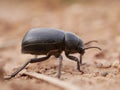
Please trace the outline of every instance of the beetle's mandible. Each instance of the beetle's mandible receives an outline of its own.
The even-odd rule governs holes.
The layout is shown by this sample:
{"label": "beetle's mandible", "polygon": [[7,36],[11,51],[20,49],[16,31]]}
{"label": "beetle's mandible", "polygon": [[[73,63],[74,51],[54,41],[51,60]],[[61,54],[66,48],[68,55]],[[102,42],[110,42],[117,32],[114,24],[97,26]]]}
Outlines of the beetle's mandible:
{"label": "beetle's mandible", "polygon": [[[46,55],[45,57],[37,58],[35,58],[31,59],[24,64],[24,65],[11,75],[6,79],[12,79],[10,78],[14,77],[30,63],[34,63],[44,61],[50,58],[51,55],[53,55],[57,58],[59,58],[59,64],[58,73],[58,77],[59,79],[61,75],[61,71],[62,63],[63,58],[61,54],[64,50],[65,54],[65,56],[71,60],[75,61],[77,64],[77,68],[81,73],[80,66],[82,63],[82,57],[87,49],[93,48],[97,48],[97,49],[101,50],[101,48],[94,46],[87,47],[87,45],[91,43],[92,42],[97,42],[94,40],[90,41],[86,43],[83,43],[82,39],[73,33],[71,32],[65,32],[61,30],[57,29],[49,28],[34,28],[30,30],[29,30],[25,35],[22,41],[21,48],[22,53],[37,55]],[[69,55],[74,53],[79,53],[80,55],[80,60],[76,57],[71,55]]]}

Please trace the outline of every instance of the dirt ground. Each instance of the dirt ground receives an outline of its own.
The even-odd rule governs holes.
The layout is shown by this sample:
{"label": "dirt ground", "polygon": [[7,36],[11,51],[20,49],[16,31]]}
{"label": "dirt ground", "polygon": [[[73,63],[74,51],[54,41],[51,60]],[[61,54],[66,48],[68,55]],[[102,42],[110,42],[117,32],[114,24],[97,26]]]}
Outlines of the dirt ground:
{"label": "dirt ground", "polygon": [[[62,73],[61,80],[68,82],[80,87],[84,90],[120,90],[120,11],[119,7],[120,5],[120,1],[116,0],[112,1],[113,0],[100,1],[96,2],[95,0],[83,2],[77,2],[64,4],[59,2],[55,2],[54,0],[48,1],[50,0],[43,0],[39,1],[35,0],[26,1],[10,0],[1,0],[0,3],[0,90],[38,90],[62,90],[49,84],[42,81],[27,77],[28,76],[23,76],[21,71],[15,78],[7,81],[2,80],[4,75],[9,75],[13,72],[28,60],[34,56],[26,54],[21,54],[21,42],[25,33],[31,28],[40,27],[44,27],[57,28],[74,33],[81,37],[85,43],[86,42],[92,40],[98,40],[98,43],[92,43],[91,46],[98,46],[102,48],[102,51],[100,51],[95,49],[87,50],[83,58],[83,63],[86,64],[81,66],[81,70],[84,71],[84,75],[77,71],[76,67],[76,63],[72,61],[65,57],[64,52],[62,54],[64,59],[63,62]],[[44,74],[52,77],[57,78],[58,64],[58,59],[52,56],[49,60],[42,62],[38,63],[30,64],[25,68],[26,71],[30,71]],[[79,54],[75,54],[73,55],[79,58]]]}

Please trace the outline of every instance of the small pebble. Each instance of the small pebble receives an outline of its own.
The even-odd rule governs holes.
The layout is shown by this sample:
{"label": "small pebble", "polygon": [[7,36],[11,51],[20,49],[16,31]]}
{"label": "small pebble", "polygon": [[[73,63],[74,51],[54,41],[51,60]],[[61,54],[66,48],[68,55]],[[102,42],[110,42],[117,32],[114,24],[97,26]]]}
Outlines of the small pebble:
{"label": "small pebble", "polygon": [[117,60],[113,62],[112,67],[117,68],[120,66],[120,64],[119,60]]}
{"label": "small pebble", "polygon": [[103,72],[102,71],[101,76],[106,77],[108,74],[108,72]]}
{"label": "small pebble", "polygon": [[109,63],[103,63],[105,64],[101,63],[97,63],[96,66],[98,68],[110,68],[111,66],[111,64]]}
{"label": "small pebble", "polygon": [[96,67],[98,68],[102,68],[103,64],[101,63],[96,63]]}
{"label": "small pebble", "polygon": [[115,75],[111,73],[110,72],[107,76],[107,78],[113,78]]}

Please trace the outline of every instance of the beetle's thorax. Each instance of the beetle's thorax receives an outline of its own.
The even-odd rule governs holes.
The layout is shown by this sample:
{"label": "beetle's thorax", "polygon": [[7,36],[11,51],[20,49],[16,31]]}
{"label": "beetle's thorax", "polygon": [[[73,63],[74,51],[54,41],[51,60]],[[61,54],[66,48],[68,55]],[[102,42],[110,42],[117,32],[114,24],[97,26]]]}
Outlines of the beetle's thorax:
{"label": "beetle's thorax", "polygon": [[78,36],[73,33],[69,32],[66,32],[65,35],[65,51],[71,53],[79,53],[79,47],[83,47],[83,42]]}

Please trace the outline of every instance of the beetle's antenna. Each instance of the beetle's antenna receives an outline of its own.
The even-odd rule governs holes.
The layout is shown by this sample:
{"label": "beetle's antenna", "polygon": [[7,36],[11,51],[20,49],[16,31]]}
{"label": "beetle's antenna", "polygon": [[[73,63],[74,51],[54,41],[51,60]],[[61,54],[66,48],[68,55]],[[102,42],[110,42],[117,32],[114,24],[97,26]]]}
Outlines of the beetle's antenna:
{"label": "beetle's antenna", "polygon": [[91,40],[93,41],[89,41],[84,44],[85,45],[87,45],[93,42],[97,42],[96,43],[99,41],[95,40]]}
{"label": "beetle's antenna", "polygon": [[102,49],[98,47],[94,46],[90,47],[84,48],[84,50],[88,49],[95,48],[101,51]]}

